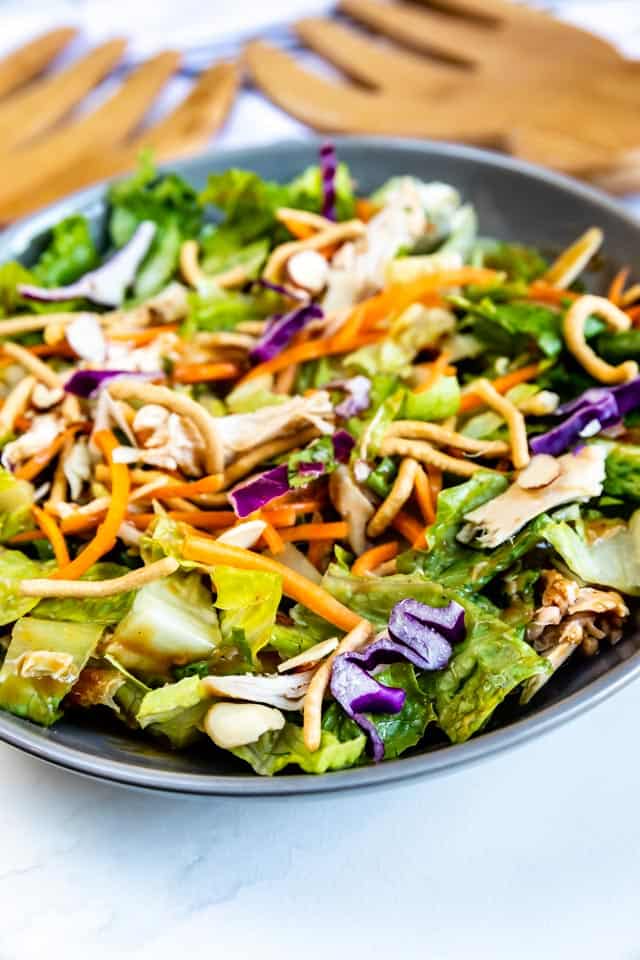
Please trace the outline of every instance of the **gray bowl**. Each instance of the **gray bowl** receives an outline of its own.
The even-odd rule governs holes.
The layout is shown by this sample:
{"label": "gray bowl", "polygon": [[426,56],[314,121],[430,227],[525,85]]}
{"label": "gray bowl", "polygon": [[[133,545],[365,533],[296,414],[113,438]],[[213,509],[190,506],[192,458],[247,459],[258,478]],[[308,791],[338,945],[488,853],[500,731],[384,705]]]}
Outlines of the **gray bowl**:
{"label": "gray bowl", "polygon": [[[618,645],[589,660],[578,655],[550,681],[526,710],[505,704],[496,714],[489,729],[472,741],[455,747],[437,739],[422,745],[404,757],[381,764],[318,776],[284,773],[270,779],[256,777],[247,766],[207,744],[186,753],[168,753],[98,714],[72,713],[51,729],[44,729],[10,715],[0,713],[0,739],[42,759],[86,775],[127,785],[171,792],[218,795],[264,796],[320,792],[386,784],[439,771],[472,761],[517,744],[577,715],[612,694],[640,672],[640,631],[634,628]],[[392,175],[407,174],[453,183],[477,209],[483,234],[560,250],[590,225],[598,225],[605,230],[607,264],[591,285],[601,290],[616,266],[630,264],[635,276],[640,275],[640,226],[602,194],[563,177],[494,154],[465,147],[415,142],[357,138],[338,141],[339,156],[349,164],[363,192],[368,192]],[[267,177],[286,181],[316,159],[317,143],[306,141],[208,154],[172,165],[197,186],[204,185],[208,172],[235,166],[250,168]],[[18,256],[27,263],[37,254],[42,233],[60,218],[74,212],[85,212],[98,232],[104,225],[103,187],[96,187],[71,197],[12,227],[0,237],[0,262]]]}

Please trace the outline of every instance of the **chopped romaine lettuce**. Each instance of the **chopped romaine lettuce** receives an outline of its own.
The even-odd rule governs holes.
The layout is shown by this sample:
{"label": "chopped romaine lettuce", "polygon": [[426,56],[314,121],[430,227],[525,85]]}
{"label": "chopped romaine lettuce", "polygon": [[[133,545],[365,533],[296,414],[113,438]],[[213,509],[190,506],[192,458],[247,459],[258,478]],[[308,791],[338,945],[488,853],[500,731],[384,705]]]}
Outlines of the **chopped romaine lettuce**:
{"label": "chopped romaine lettuce", "polygon": [[465,608],[466,639],[454,648],[454,654],[448,666],[442,671],[420,674],[419,685],[433,700],[438,724],[453,743],[464,742],[485,724],[495,709],[511,691],[524,681],[547,671],[549,666],[523,639],[523,628],[509,625],[489,605],[461,599]]}
{"label": "chopped romaine lettuce", "polygon": [[28,613],[40,602],[38,598],[33,598],[21,596],[16,589],[18,581],[43,576],[46,568],[41,564],[27,557],[20,551],[0,548],[0,625],[11,623]]}
{"label": "chopped romaine lettuce", "polygon": [[343,365],[350,371],[361,373],[371,378],[381,373],[405,376],[410,372],[410,364],[415,354],[415,350],[402,345],[391,339],[387,338],[378,343],[366,345],[353,352],[346,355],[343,360]]}
{"label": "chopped romaine lettuce", "polygon": [[[612,587],[630,595],[640,595],[640,511],[636,511],[631,517],[629,523],[590,541],[577,532],[569,523],[549,521],[544,528],[544,537],[560,556],[571,572],[587,584]],[[584,530],[588,532],[588,524],[584,523]]]}
{"label": "chopped romaine lettuce", "polygon": [[603,488],[606,494],[617,497],[624,497],[634,501],[640,501],[640,445],[625,443],[612,445],[605,462],[605,479]]}
{"label": "chopped romaine lettuce", "polygon": [[217,594],[216,605],[221,611],[220,626],[224,645],[248,651],[248,666],[257,666],[257,654],[269,642],[282,593],[282,579],[280,574],[260,571],[250,571],[224,566],[216,566],[211,573]]}
{"label": "chopped romaine lettuce", "polygon": [[14,314],[19,306],[28,306],[27,302],[22,300],[17,289],[19,285],[36,283],[36,279],[32,273],[17,261],[8,261],[0,266],[0,317]]}
{"label": "chopped romaine lettuce", "polygon": [[96,249],[86,217],[79,215],[72,215],[58,222],[52,229],[50,240],[31,270],[32,275],[36,283],[48,287],[57,287],[69,284],[96,266],[98,259]]}
{"label": "chopped romaine lettuce", "polygon": [[29,482],[17,478],[5,469],[0,468],[0,543],[25,530],[33,528],[34,524],[31,513],[34,495],[34,488]]}
{"label": "chopped romaine lettuce", "polygon": [[514,243],[495,243],[484,252],[483,263],[489,268],[505,272],[509,281],[529,283],[542,276],[548,266],[548,261],[542,257],[537,249]]}
{"label": "chopped romaine lettuce", "polygon": [[[542,354],[549,357],[556,357],[563,347],[560,315],[547,307],[535,303],[523,302],[499,303],[487,297],[477,303],[465,302],[465,304],[473,321],[473,334],[493,352],[515,357],[525,351],[532,343],[536,344]],[[458,299],[458,305],[463,303]]]}
{"label": "chopped romaine lettuce", "polygon": [[440,584],[430,581],[419,575],[392,575],[381,578],[351,576],[335,564],[331,564],[322,580],[324,588],[341,602],[358,614],[370,620],[376,628],[386,627],[393,606],[399,601],[408,597],[418,600],[431,606],[445,606],[451,598]]}
{"label": "chopped romaine lettuce", "polygon": [[221,636],[211,593],[202,581],[200,573],[194,571],[188,574],[178,573],[146,585],[137,592],[130,611],[118,625],[108,645],[108,652],[128,669],[149,677],[169,677],[171,667],[211,657],[220,647]]}
{"label": "chopped romaine lettuce", "polygon": [[255,279],[259,274],[269,251],[269,244],[267,240],[257,240],[238,249],[236,245],[230,242],[223,232],[215,227],[203,233],[201,240],[202,254],[200,265],[204,273],[214,276],[241,267],[244,271],[247,279]]}
{"label": "chopped romaine lettuce", "polygon": [[136,717],[140,727],[168,740],[173,748],[180,749],[188,745],[201,735],[200,725],[211,702],[210,697],[203,691],[199,676],[192,676],[150,691],[144,696],[139,706]]}
{"label": "chopped romaine lettuce", "polygon": [[457,414],[460,404],[460,389],[457,378],[453,376],[443,376],[430,388],[421,393],[407,391],[401,415],[401,419],[410,419],[430,421],[443,419]]}
{"label": "chopped romaine lettuce", "polygon": [[260,319],[262,315],[255,298],[236,291],[226,291],[211,283],[205,290],[189,294],[189,312],[181,330],[182,335],[189,338],[199,331],[208,332],[215,332],[234,329],[240,321]]}
{"label": "chopped romaine lettuce", "polygon": [[0,707],[38,723],[48,726],[61,716],[60,702],[77,680],[89,657],[95,649],[104,629],[101,624],[77,623],[44,620],[33,617],[23,617],[14,626],[10,644],[0,674]]}
{"label": "chopped romaine lettuce", "polygon": [[[39,601],[35,615],[50,620],[64,620],[72,622],[85,622],[103,624],[114,624],[120,622],[129,610],[133,601],[134,593],[130,591],[103,598],[86,598],[82,599],[49,597]],[[97,581],[123,576],[128,572],[128,568],[114,563],[103,562],[93,565],[81,578],[82,580]]]}
{"label": "chopped romaine lettuce", "polygon": [[317,751],[311,753],[304,744],[302,729],[289,721],[281,730],[264,733],[255,743],[235,748],[231,752],[236,756],[250,764],[254,771],[261,775],[271,776],[291,764],[297,764],[304,772],[320,774],[330,770],[337,770],[351,767],[356,764],[363,752],[365,745],[365,736],[360,733],[342,741],[327,729],[323,731],[320,745]]}

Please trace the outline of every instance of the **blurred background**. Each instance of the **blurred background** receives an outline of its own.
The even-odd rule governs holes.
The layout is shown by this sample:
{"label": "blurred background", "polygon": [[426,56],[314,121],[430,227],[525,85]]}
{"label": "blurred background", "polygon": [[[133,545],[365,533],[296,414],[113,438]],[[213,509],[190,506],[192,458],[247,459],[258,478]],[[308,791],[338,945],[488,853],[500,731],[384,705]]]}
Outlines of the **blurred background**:
{"label": "blurred background", "polygon": [[640,192],[640,1],[631,0],[529,0],[528,6],[503,0],[436,0],[411,3],[386,0],[343,0],[339,5],[321,0],[237,0],[232,4],[153,0],[0,0],[0,148],[6,180],[0,187],[0,220],[5,223],[88,183],[130,169],[142,147],[150,146],[160,161],[195,152],[210,143],[221,146],[247,144],[317,131],[445,138],[487,145],[583,178],[627,199]]}

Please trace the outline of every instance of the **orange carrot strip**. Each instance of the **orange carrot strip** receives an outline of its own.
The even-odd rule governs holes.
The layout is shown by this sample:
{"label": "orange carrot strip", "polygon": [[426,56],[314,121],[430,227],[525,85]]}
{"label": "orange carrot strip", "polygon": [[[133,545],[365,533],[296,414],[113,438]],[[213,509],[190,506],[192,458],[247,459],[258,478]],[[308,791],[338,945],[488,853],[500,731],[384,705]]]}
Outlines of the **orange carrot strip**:
{"label": "orange carrot strip", "polygon": [[303,240],[308,238],[316,233],[317,231],[313,226],[308,223],[292,219],[281,219],[280,221],[286,228],[296,239]]}
{"label": "orange carrot strip", "polygon": [[272,554],[277,555],[283,552],[285,548],[285,544],[283,539],[273,525],[267,522],[262,534],[262,535],[269,550]]}
{"label": "orange carrot strip", "polygon": [[31,508],[35,519],[41,531],[51,544],[58,566],[66,566],[69,562],[69,555],[66,543],[63,535],[58,525],[53,517],[34,504]]}
{"label": "orange carrot strip", "polygon": [[628,315],[634,324],[636,321],[640,321],[640,305],[631,308],[626,311],[627,315]]}
{"label": "orange carrot strip", "polygon": [[79,428],[77,424],[66,429],[53,440],[44,450],[40,451],[19,467],[15,472],[15,476],[20,479],[31,480],[35,478],[53,459],[61,450],[69,437],[73,437]]}
{"label": "orange carrot strip", "polygon": [[380,207],[368,198],[357,198],[355,204],[355,209],[356,217],[366,223],[370,221],[379,211]]}
{"label": "orange carrot strip", "polygon": [[379,342],[383,335],[384,334],[364,334],[359,336],[350,344],[336,346],[334,338],[322,338],[296,345],[285,350],[273,358],[258,365],[249,371],[239,382],[239,385],[268,373],[274,373],[287,367],[291,364],[304,362],[331,355],[347,352],[369,344]]}
{"label": "orange carrot strip", "polygon": [[414,394],[420,394],[425,392],[435,385],[439,381],[448,365],[451,355],[448,351],[443,350],[432,364],[428,373],[423,382],[414,389]]}
{"label": "orange carrot strip", "polygon": [[432,464],[427,464],[426,468],[432,494],[434,505],[436,504],[438,496],[442,489],[443,479],[442,470]]}
{"label": "orange carrot strip", "polygon": [[392,525],[416,548],[420,545],[424,545],[424,526],[412,516],[401,510],[392,521]]}
{"label": "orange carrot strip", "polygon": [[140,330],[122,331],[108,333],[108,339],[115,341],[121,341],[130,342],[138,346],[143,346],[149,343],[159,335],[168,332],[177,332],[179,328],[179,324],[165,324],[163,325],[148,327]]}
{"label": "orange carrot strip", "polygon": [[302,603],[314,612],[344,631],[349,631],[359,624],[362,618],[338,601],[325,590],[308,579],[275,560],[242,548],[227,545],[192,534],[185,538],[182,552],[185,559],[212,565],[220,564],[248,570],[262,570],[278,573],[282,576],[283,592],[288,597]]}
{"label": "orange carrot strip", "polygon": [[[88,531],[94,529],[99,523],[104,514],[92,514],[94,515],[76,516],[72,516],[62,519],[59,526],[62,534],[73,534]],[[44,535],[40,529],[21,532],[10,538],[7,542],[11,544],[18,544],[43,539]]]}
{"label": "orange carrot strip", "polygon": [[209,493],[215,493],[219,491],[224,482],[222,474],[212,474],[196,481],[172,484],[167,484],[149,493],[150,498],[162,499],[168,497],[187,497]]}
{"label": "orange carrot strip", "polygon": [[348,524],[344,521],[335,521],[337,522],[301,524],[281,530],[280,534],[283,540],[287,542],[298,541],[308,541],[316,539],[327,540],[345,539],[348,534]]}
{"label": "orange carrot strip", "polygon": [[333,337],[334,345],[337,347],[347,345],[345,349],[348,349],[348,346],[358,334],[364,317],[364,312],[362,306],[357,306],[351,313],[345,322]]}
{"label": "orange carrot strip", "polygon": [[293,526],[296,521],[296,512],[292,507],[283,505],[282,507],[276,507],[272,509],[264,509],[257,514],[258,518],[262,519],[273,527],[286,527]]}
{"label": "orange carrot strip", "polygon": [[113,462],[112,453],[119,443],[111,430],[100,430],[94,436],[94,441],[101,451],[110,468],[111,474],[111,498],[105,518],[98,528],[95,536],[72,562],[59,568],[50,576],[57,579],[77,579],[115,545],[119,529],[126,516],[130,489],[130,477],[126,465]]}
{"label": "orange carrot strip", "polygon": [[66,341],[63,340],[54,344],[41,344],[33,346],[27,348],[34,356],[41,357],[58,356],[68,358],[76,358],[77,354]]}
{"label": "orange carrot strip", "polygon": [[235,363],[227,362],[220,362],[216,363],[210,363],[176,364],[172,373],[172,377],[175,382],[186,384],[232,379],[239,375],[240,369]]}
{"label": "orange carrot strip", "polygon": [[414,481],[416,498],[425,523],[430,524],[435,521],[434,497],[433,496],[429,479],[427,475],[420,466],[415,475]]}
{"label": "orange carrot strip", "polygon": [[318,570],[322,572],[324,562],[333,545],[333,541],[327,540],[313,540],[309,542],[309,547],[307,553],[307,558],[312,565]]}
{"label": "orange carrot strip", "polygon": [[351,572],[357,576],[361,576],[369,572],[377,567],[381,564],[396,557],[399,551],[399,545],[398,541],[391,541],[375,546],[364,552],[353,564]]}
{"label": "orange carrot strip", "polygon": [[[500,394],[504,394],[514,387],[520,384],[533,379],[540,373],[540,366],[537,362],[523,367],[513,372],[490,381],[495,390]],[[465,412],[476,408],[483,405],[484,401],[472,393],[468,393],[461,396],[460,411]]]}
{"label": "orange carrot strip", "polygon": [[612,280],[607,293],[608,298],[614,305],[619,306],[622,294],[624,290],[630,271],[630,267],[627,266],[621,269],[617,272]]}
{"label": "orange carrot strip", "polygon": [[527,294],[528,299],[536,300],[556,305],[561,304],[565,299],[573,300],[577,299],[580,295],[573,291],[556,287],[541,280],[537,280],[530,285]]}

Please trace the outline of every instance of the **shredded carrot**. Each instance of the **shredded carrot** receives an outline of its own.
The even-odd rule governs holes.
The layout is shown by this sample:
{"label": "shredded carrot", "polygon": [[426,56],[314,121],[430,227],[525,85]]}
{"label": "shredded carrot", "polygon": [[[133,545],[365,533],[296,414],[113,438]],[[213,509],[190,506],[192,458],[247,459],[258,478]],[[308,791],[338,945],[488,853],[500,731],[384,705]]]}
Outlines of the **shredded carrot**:
{"label": "shredded carrot", "polygon": [[313,236],[317,231],[311,224],[301,221],[297,221],[292,218],[284,219],[279,220],[285,227],[296,239],[303,240]]}
{"label": "shredded carrot", "polygon": [[69,562],[69,555],[66,543],[63,535],[55,519],[38,506],[34,505],[31,508],[35,519],[41,531],[51,544],[57,562],[59,567],[66,566]]}
{"label": "shredded carrot", "polygon": [[262,534],[262,536],[270,552],[275,555],[281,554],[285,548],[285,544],[283,539],[273,525],[267,522]]}
{"label": "shredded carrot", "polygon": [[227,362],[220,362],[216,363],[210,363],[176,364],[172,373],[172,377],[175,382],[186,384],[232,379],[239,375],[240,369],[235,363]]}
{"label": "shredded carrot", "polygon": [[132,343],[136,346],[142,346],[146,345],[155,339],[158,335],[168,332],[177,332],[179,328],[179,324],[163,324],[165,325],[153,326],[138,330],[111,332],[108,333],[108,339],[115,341],[123,341]]}
{"label": "shredded carrot", "polygon": [[270,509],[266,509],[259,512],[256,517],[264,520],[271,525],[275,527],[289,527],[296,523],[296,512],[292,507],[284,506]]}
{"label": "shredded carrot", "polygon": [[[537,362],[523,367],[513,372],[490,381],[491,384],[498,393],[503,394],[519,384],[532,380],[540,373],[540,366]],[[476,408],[483,405],[482,399],[474,394],[468,393],[461,396],[460,411],[465,412]]]}
{"label": "shredded carrot", "polygon": [[348,525],[346,521],[337,521],[335,522],[302,524],[281,530],[282,539],[287,542],[296,541],[308,541],[316,539],[325,540],[335,540],[347,538],[348,532]]}
{"label": "shredded carrot", "polygon": [[438,497],[442,489],[443,479],[442,470],[438,467],[432,464],[427,464],[426,468],[432,494],[433,501],[435,506]]}
{"label": "shredded carrot", "polygon": [[428,373],[423,382],[414,389],[414,394],[420,394],[426,392],[437,383],[444,374],[444,372],[448,365],[451,355],[449,351],[443,350],[437,358],[431,365]]}
{"label": "shredded carrot", "polygon": [[631,320],[634,324],[638,321],[640,321],[640,305],[631,308],[626,311],[627,315],[629,316]]}
{"label": "shredded carrot", "polygon": [[35,356],[40,357],[46,357],[55,356],[76,359],[77,355],[70,345],[64,340],[54,344],[40,344],[26,348]]}
{"label": "shredded carrot", "polygon": [[[84,532],[94,529],[98,526],[104,514],[103,512],[90,515],[72,516],[62,519],[59,526],[62,534],[72,534]],[[44,535],[40,529],[36,530],[25,531],[15,535],[8,542],[11,544],[18,544],[43,539]]]}
{"label": "shredded carrot", "polygon": [[111,498],[105,518],[98,528],[95,536],[76,557],[72,562],[59,568],[51,576],[57,579],[77,579],[115,545],[119,529],[126,516],[130,489],[130,477],[126,465],[114,462],[112,458],[113,451],[120,444],[111,430],[102,430],[95,433],[94,441],[101,451],[110,468],[111,474]]}
{"label": "shredded carrot", "polygon": [[351,571],[355,576],[361,576],[371,571],[376,568],[381,564],[396,557],[399,551],[399,543],[396,541],[389,541],[389,542],[375,546],[364,552],[353,564]]}
{"label": "shredded carrot", "polygon": [[309,547],[307,553],[307,559],[319,572],[323,572],[323,566],[328,554],[332,550],[333,542],[329,540],[313,540],[309,542]]}
{"label": "shredded carrot", "polygon": [[422,467],[419,467],[416,472],[414,480],[416,499],[425,523],[430,524],[435,521],[434,499],[429,479]]}
{"label": "shredded carrot", "polygon": [[154,498],[163,499],[167,497],[187,497],[210,493],[215,493],[219,491],[223,485],[224,479],[222,474],[212,474],[196,481],[164,485],[149,493],[149,497]]}
{"label": "shredded carrot", "polygon": [[69,437],[73,437],[79,428],[79,425],[75,424],[65,430],[60,434],[44,449],[36,454],[18,468],[15,472],[15,476],[20,479],[28,480],[32,480],[48,465],[64,446]]}
{"label": "shredded carrot", "polygon": [[240,380],[239,385],[251,380],[269,373],[274,373],[287,367],[291,364],[304,362],[331,355],[347,352],[369,344],[379,342],[383,334],[362,334],[355,338],[349,345],[336,345],[334,337],[322,338],[295,345],[282,351],[273,358],[254,367]]}
{"label": "shredded carrot", "polygon": [[416,548],[420,546],[424,546],[425,541],[424,534],[424,525],[407,513],[401,510],[396,515],[391,524]]}
{"label": "shredded carrot", "polygon": [[32,421],[26,416],[23,415],[16,418],[14,425],[20,432],[26,432],[32,426]]}
{"label": "shredded carrot", "polygon": [[193,534],[185,538],[182,552],[185,559],[212,565],[220,564],[248,570],[262,570],[278,573],[282,576],[283,590],[285,595],[303,604],[317,614],[344,631],[349,631],[359,624],[362,618],[338,601],[324,589],[303,576],[275,560],[245,549],[224,544]]}
{"label": "shredded carrot", "polygon": [[607,297],[614,305],[619,306],[620,302],[630,271],[630,267],[628,266],[619,270],[613,278],[608,290]]}
{"label": "shredded carrot", "polygon": [[355,204],[355,212],[357,218],[366,223],[370,221],[379,211],[380,207],[368,198],[357,198]]}
{"label": "shredded carrot", "polygon": [[556,287],[542,280],[537,280],[530,285],[527,294],[528,299],[535,300],[556,305],[560,305],[564,301],[577,299],[580,295],[573,291]]}
{"label": "shredded carrot", "polygon": [[291,495],[287,494],[283,497],[272,500],[269,512],[273,512],[282,508],[286,508],[292,511],[296,515],[313,512],[321,509],[323,505],[320,500],[315,499],[309,500],[292,500],[286,499]]}
{"label": "shredded carrot", "polygon": [[356,306],[352,311],[345,322],[333,337],[334,345],[338,347],[345,345],[347,350],[349,344],[353,342],[354,338],[359,334],[364,315],[362,306]]}

